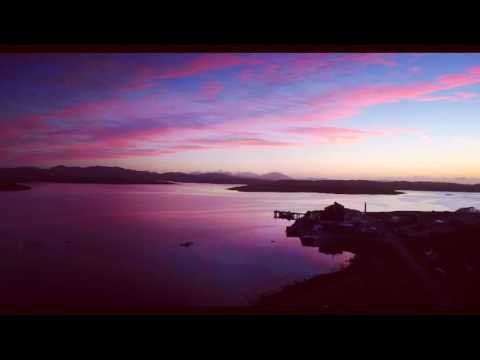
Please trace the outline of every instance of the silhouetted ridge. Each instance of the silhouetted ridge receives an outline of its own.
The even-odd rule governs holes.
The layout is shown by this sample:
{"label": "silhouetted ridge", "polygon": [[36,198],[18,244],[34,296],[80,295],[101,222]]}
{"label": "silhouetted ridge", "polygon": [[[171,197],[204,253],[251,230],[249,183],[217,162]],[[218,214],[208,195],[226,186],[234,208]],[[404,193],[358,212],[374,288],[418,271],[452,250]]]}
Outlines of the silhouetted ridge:
{"label": "silhouetted ridge", "polygon": [[259,176],[263,179],[268,180],[272,180],[276,181],[281,180],[290,180],[292,179],[288,176],[279,172],[272,172]]}
{"label": "silhouetted ridge", "polygon": [[38,181],[47,182],[78,183],[94,183],[117,184],[169,184],[170,182],[164,181],[158,177],[158,174],[152,172],[131,170],[115,167],[98,166],[86,167],[75,167],[57,166],[49,169],[31,168],[16,168],[0,169],[0,180],[4,181],[27,182],[34,182]]}
{"label": "silhouetted ridge", "polygon": [[386,183],[362,180],[322,180],[318,181],[306,180],[281,180],[269,183],[250,185],[232,188],[232,190],[258,192],[310,192],[327,193],[350,194],[400,194],[400,192],[396,191],[393,187]]}
{"label": "silhouetted ridge", "polygon": [[179,172],[168,172],[166,173],[159,174],[159,178],[170,181],[182,182],[201,183],[226,184],[255,184],[264,182],[264,180],[255,178],[243,177],[236,176],[225,173],[211,173],[191,174]]}
{"label": "silhouetted ridge", "polygon": [[45,182],[78,183],[132,184],[170,184],[172,182],[213,183],[218,184],[246,184],[257,183],[263,180],[238,177],[223,173],[190,174],[179,172],[174,172],[160,173],[145,171],[130,170],[119,167],[98,166],[84,167],[69,167],[61,165],[46,169],[30,167],[4,168],[0,170],[0,181],[7,182],[34,182],[38,181]]}
{"label": "silhouetted ridge", "polygon": [[249,192],[310,192],[325,193],[348,194],[401,194],[401,190],[426,191],[470,192],[480,192],[480,184],[471,185],[467,184],[424,182],[392,181],[394,182],[361,180],[282,180],[279,181],[248,185],[231,188],[231,190],[235,190]]}
{"label": "silhouetted ridge", "polygon": [[352,180],[273,180],[277,178],[288,177],[283,174],[275,172],[256,177],[240,176],[222,172],[198,173],[169,172],[161,173],[125,169],[120,167],[97,166],[85,167],[70,167],[61,165],[46,169],[32,167],[0,168],[0,183],[43,182],[82,183],[127,184],[169,184],[176,182],[225,184],[244,184],[231,190],[263,192],[308,192],[350,194],[400,194],[402,190],[464,192],[480,192],[480,184],[465,184],[434,182],[388,181]]}

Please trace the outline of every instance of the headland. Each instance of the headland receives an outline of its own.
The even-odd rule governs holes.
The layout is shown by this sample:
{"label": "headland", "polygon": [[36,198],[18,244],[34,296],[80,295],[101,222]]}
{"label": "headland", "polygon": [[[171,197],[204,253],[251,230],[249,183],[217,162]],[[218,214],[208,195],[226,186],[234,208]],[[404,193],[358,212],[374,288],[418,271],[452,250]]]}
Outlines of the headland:
{"label": "headland", "polygon": [[480,212],[473,207],[460,209],[456,211],[428,212],[416,211],[366,212],[345,208],[335,203],[324,210],[310,211],[298,218],[286,229],[288,237],[298,237],[302,246],[317,247],[321,253],[336,254],[346,251],[356,254],[349,265],[338,272],[320,275],[296,284],[292,284],[274,294],[265,295],[253,305],[254,312],[265,313],[377,314],[453,314],[480,313],[480,244],[477,239],[480,228]]}
{"label": "headland", "polygon": [[278,180],[280,181],[251,184],[230,188],[232,190],[247,192],[287,192],[294,193],[298,192],[309,193],[355,194],[376,195],[398,195],[403,193],[402,190],[421,191],[471,192],[480,192],[480,184],[465,184],[434,182],[385,181],[355,180]]}

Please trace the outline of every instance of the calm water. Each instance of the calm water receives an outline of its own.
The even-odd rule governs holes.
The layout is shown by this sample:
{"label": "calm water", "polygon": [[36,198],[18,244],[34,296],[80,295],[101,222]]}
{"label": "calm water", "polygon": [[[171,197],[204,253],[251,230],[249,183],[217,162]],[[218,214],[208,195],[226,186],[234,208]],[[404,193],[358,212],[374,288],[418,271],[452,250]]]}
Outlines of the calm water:
{"label": "calm water", "polygon": [[[298,238],[286,238],[285,231],[288,221],[273,218],[273,209],[303,211],[322,208],[336,200],[348,207],[362,210],[366,200],[370,211],[407,210],[453,210],[466,206],[480,207],[480,194],[420,192],[409,192],[403,195],[356,195],[256,193],[243,193],[226,190],[230,185],[190,184],[166,185],[119,185],[33,184],[33,190],[22,192],[0,192],[0,308],[32,309],[41,305],[61,306],[72,311],[99,308],[122,309],[151,309],[168,306],[234,306],[247,304],[264,292],[276,290],[294,281],[299,281],[317,274],[334,271],[347,264],[352,254],[328,255],[320,253],[317,248],[302,247]],[[185,248],[178,244],[192,240],[195,245]]]}

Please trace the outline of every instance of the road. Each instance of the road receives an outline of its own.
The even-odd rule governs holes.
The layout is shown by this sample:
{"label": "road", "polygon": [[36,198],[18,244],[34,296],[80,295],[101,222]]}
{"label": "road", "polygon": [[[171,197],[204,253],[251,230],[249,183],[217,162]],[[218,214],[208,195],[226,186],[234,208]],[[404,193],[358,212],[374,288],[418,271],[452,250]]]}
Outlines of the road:
{"label": "road", "polygon": [[438,278],[436,278],[420,264],[405,246],[401,238],[384,225],[380,225],[376,227],[378,228],[382,234],[378,239],[381,241],[392,249],[399,257],[405,265],[405,270],[413,273],[415,278],[419,280],[424,288],[428,291],[432,299],[432,303],[437,305],[441,309],[443,309],[447,312],[454,311],[456,307],[452,300],[445,292]]}

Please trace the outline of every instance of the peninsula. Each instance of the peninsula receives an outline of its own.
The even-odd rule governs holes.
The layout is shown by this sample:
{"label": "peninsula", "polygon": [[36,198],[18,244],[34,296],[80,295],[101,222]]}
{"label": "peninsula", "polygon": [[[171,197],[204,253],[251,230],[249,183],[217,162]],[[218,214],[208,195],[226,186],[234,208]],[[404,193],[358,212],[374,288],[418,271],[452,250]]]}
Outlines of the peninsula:
{"label": "peninsula", "polygon": [[345,208],[336,203],[322,210],[310,211],[286,228],[287,236],[299,238],[302,246],[318,248],[320,252],[334,255],[347,251],[355,254],[349,265],[337,272],[319,275],[262,297],[254,305],[252,311],[259,313],[306,313],[349,314],[450,313],[480,313],[480,247],[477,234],[480,230],[480,211],[471,206],[454,211],[416,211],[366,212]]}
{"label": "peninsula", "polygon": [[84,183],[107,184],[172,184],[176,182],[206,183],[221,184],[251,184],[270,181],[262,178],[255,178],[238,176],[222,173],[209,173],[193,174],[178,172],[171,172],[161,173],[146,171],[141,171],[126,169],[119,167],[100,166],[80,167],[57,166],[50,168],[25,167],[5,168],[0,168],[0,181],[9,183],[26,182]]}
{"label": "peninsula", "polygon": [[385,181],[353,180],[280,180],[280,181],[252,184],[230,188],[232,190],[247,192],[287,192],[320,193],[345,194],[360,194],[373,195],[377,194],[392,195],[402,194],[401,190],[428,191],[465,192],[480,192],[480,184],[465,184],[434,182]]}
{"label": "peninsula", "polygon": [[382,195],[393,195],[402,194],[402,190],[431,191],[460,192],[480,192],[480,184],[463,184],[443,182],[395,181],[353,180],[301,180],[289,179],[286,175],[274,172],[258,176],[251,173],[206,172],[202,173],[168,172],[160,173],[156,172],[132,170],[119,167],[100,166],[80,167],[70,167],[61,165],[49,168],[26,167],[0,168],[0,183],[24,183],[43,182],[68,183],[119,184],[157,184],[190,183],[203,183],[233,185],[238,185],[228,189],[243,192],[289,192],[347,194]]}

